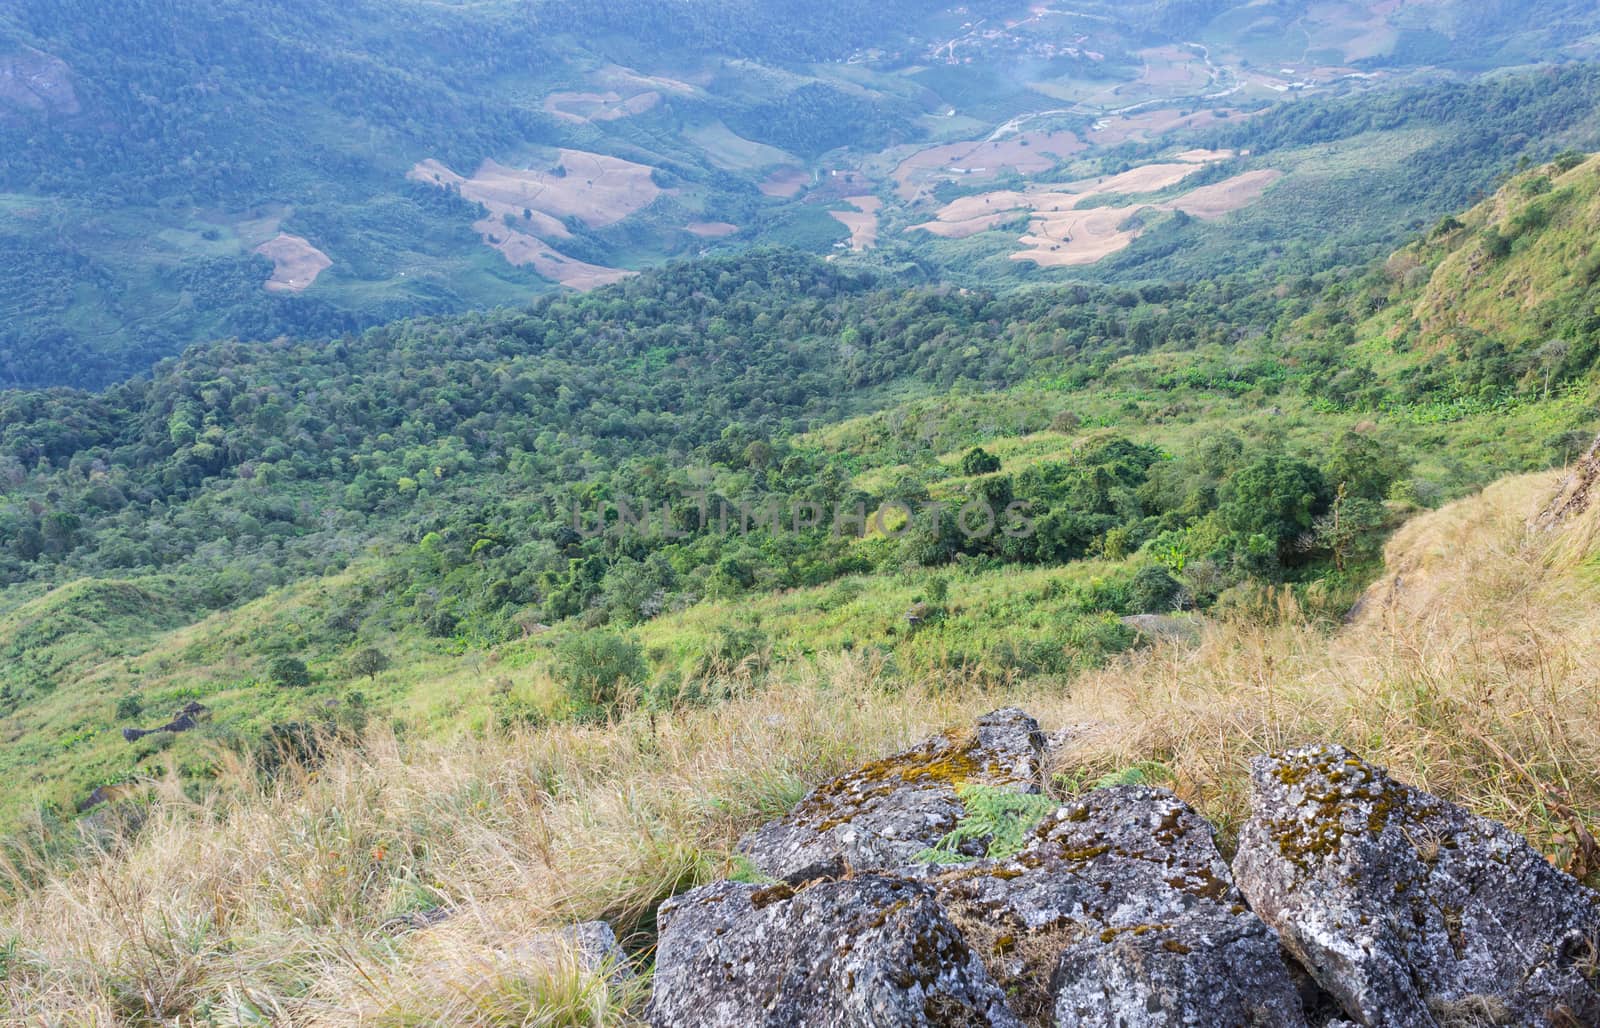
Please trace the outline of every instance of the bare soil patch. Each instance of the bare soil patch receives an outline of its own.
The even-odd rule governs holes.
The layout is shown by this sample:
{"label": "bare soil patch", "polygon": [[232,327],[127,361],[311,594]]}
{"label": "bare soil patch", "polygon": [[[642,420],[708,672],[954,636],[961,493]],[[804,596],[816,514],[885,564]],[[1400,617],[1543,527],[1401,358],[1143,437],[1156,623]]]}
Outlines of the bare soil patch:
{"label": "bare soil patch", "polygon": [[967,177],[992,178],[1009,169],[1025,175],[1047,171],[1063,159],[1083,150],[1086,146],[1074,133],[1064,132],[1025,132],[999,140],[945,144],[920,150],[900,164],[893,174],[898,194],[905,200],[913,200],[924,187],[935,181]]}
{"label": "bare soil patch", "polygon": [[1181,129],[1202,128],[1226,119],[1221,115],[1234,113],[1208,109],[1186,114],[1176,109],[1165,108],[1128,115],[1114,115],[1097,123],[1088,137],[1093,144],[1106,146],[1115,145],[1132,140],[1146,142],[1153,140],[1162,134]]}
{"label": "bare soil patch", "polygon": [[81,108],[72,81],[73,76],[70,67],[58,58],[34,49],[25,47],[19,52],[0,56],[0,117],[9,109],[27,112],[41,112],[54,115],[71,115],[79,113]]}
{"label": "bare soil patch", "polygon": [[1256,201],[1283,173],[1274,169],[1255,170],[1212,185],[1200,187],[1172,200],[1111,206],[1084,206],[1091,198],[1157,192],[1179,184],[1208,163],[1231,156],[1223,152],[1191,151],[1191,163],[1150,165],[1101,179],[1085,180],[1056,187],[999,191],[959,198],[941,209],[936,219],[913,227],[943,238],[961,239],[990,230],[1026,214],[1029,219],[1028,231],[1018,240],[1022,249],[1013,255],[1014,260],[1029,260],[1046,267],[1090,265],[1132,244],[1142,229],[1130,219],[1141,211],[1181,211],[1201,219],[1214,219]]}
{"label": "bare soil patch", "polygon": [[578,289],[589,289],[627,276],[627,272],[595,266],[560,255],[546,240],[571,238],[565,219],[575,219],[592,228],[605,228],[645,208],[665,192],[655,184],[650,167],[615,157],[562,148],[557,163],[548,168],[515,169],[487,159],[470,179],[435,160],[420,162],[407,177],[457,191],[465,198],[483,204],[491,214],[473,225],[482,237],[514,264],[532,265],[539,274]]}
{"label": "bare soil patch", "polygon": [[862,251],[876,247],[878,239],[879,218],[882,202],[877,196],[846,197],[846,201],[855,207],[856,211],[829,211],[832,216],[851,231],[851,250]]}
{"label": "bare soil patch", "polygon": [[652,90],[628,96],[612,91],[603,93],[561,92],[551,94],[544,102],[544,110],[562,120],[578,124],[612,121],[644,113],[659,105],[662,100],[661,94]]}
{"label": "bare soil patch", "polygon": [[786,199],[796,197],[810,182],[810,175],[801,168],[783,168],[774,172],[761,182],[759,186],[761,192],[767,196]]}
{"label": "bare soil patch", "polygon": [[1029,232],[1018,240],[1025,249],[1011,256],[1013,260],[1030,260],[1042,266],[1052,267],[1090,265],[1130,245],[1139,233],[1122,227],[1138,207],[1105,207],[1041,215],[1031,222]]}
{"label": "bare soil patch", "polygon": [[1245,173],[1218,183],[1198,188],[1165,206],[1204,220],[1214,219],[1247,206],[1259,199],[1271,185],[1283,177],[1283,172],[1276,169],[1264,169]]}
{"label": "bare soil patch", "polygon": [[1234,150],[1227,150],[1192,149],[1176,155],[1176,160],[1191,163],[1209,163],[1229,159],[1235,156]]}
{"label": "bare soil patch", "polygon": [[324,271],[331,267],[333,261],[302,237],[281,233],[274,238],[258,246],[254,252],[266,257],[274,263],[274,273],[264,286],[267,291],[277,293],[300,293],[309,288]]}
{"label": "bare soil patch", "polygon": [[685,230],[691,234],[701,238],[722,238],[738,232],[740,228],[734,224],[723,222],[694,222],[685,226]]}

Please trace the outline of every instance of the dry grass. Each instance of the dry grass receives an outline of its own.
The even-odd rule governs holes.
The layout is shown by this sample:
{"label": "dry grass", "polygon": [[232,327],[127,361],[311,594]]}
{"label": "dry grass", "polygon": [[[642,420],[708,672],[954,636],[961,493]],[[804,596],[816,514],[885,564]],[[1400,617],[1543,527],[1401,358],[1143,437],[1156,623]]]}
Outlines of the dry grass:
{"label": "dry grass", "polygon": [[[590,1024],[625,1022],[640,996],[559,956],[531,961],[520,948],[539,927],[605,917],[636,947],[647,947],[653,905],[676,890],[729,873],[731,844],[745,830],[787,808],[807,785],[1005,702],[1025,705],[1049,727],[1081,726],[1060,767],[1076,779],[1151,760],[1169,768],[1179,792],[1229,832],[1247,812],[1246,761],[1254,754],[1312,740],[1341,741],[1407,778],[1515,826],[1562,863],[1574,859],[1581,833],[1566,822],[1600,817],[1600,673],[1594,513],[1553,532],[1528,530],[1526,518],[1554,487],[1550,475],[1514,479],[1408,526],[1390,546],[1391,569],[1356,621],[1336,632],[1306,622],[1287,598],[1267,596],[1251,618],[1212,624],[1197,647],[1146,650],[1072,684],[1029,683],[1012,689],[895,687],[878,665],[844,655],[784,669],[770,686],[716,708],[652,720],[640,714],[612,727],[558,727],[522,735],[412,744],[386,735],[261,791],[236,767],[215,799],[196,804],[173,790],[156,803],[140,835],[0,905],[0,1005],[13,1017],[37,1023],[168,1022]],[[436,906],[452,914],[434,927],[400,934],[384,927],[406,914]],[[14,880],[42,868],[9,868]]]}

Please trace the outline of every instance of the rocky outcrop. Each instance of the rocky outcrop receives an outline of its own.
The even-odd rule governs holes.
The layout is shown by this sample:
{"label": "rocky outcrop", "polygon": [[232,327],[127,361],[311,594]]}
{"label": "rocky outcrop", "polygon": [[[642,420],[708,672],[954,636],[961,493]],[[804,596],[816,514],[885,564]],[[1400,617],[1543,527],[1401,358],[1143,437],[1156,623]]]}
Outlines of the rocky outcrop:
{"label": "rocky outcrop", "polygon": [[951,924],[927,886],[891,877],[867,875],[840,881],[817,883],[800,891],[783,884],[764,886],[725,882],[699,888],[662,906],[659,916],[661,934],[649,1021],[653,1026],[747,1028],[806,1025],[818,1028],[879,1028],[883,1026],[929,1026],[933,1028],[1009,1028],[1020,1025],[1007,1007],[1004,995],[955,926]]}
{"label": "rocky outcrop", "polygon": [[[941,734],[918,746],[835,779],[807,795],[788,816],[751,834],[738,847],[764,875],[793,882],[839,876],[851,870],[895,868],[936,843],[955,827],[965,812],[957,790],[969,784],[1037,792],[1040,786],[1041,761],[1045,740],[1036,721],[1021,711],[1007,708],[979,719],[974,732]],[[981,843],[970,845],[972,855],[982,855]]]}
{"label": "rocky outcrop", "polygon": [[1548,864],[1524,840],[1507,829],[1394,780],[1340,747],[1318,747],[1257,759],[1252,768],[1254,814],[1242,833],[1233,871],[1254,910],[1280,933],[1287,947],[1359,1023],[1375,1026],[1431,1026],[1469,1023],[1560,1026],[1600,1024],[1600,898]]}
{"label": "rocky outcrop", "polygon": [[71,69],[61,59],[31,48],[24,47],[14,52],[0,55],[0,122],[21,114],[73,115],[81,110],[74,87]]}
{"label": "rocky outcrop", "polygon": [[650,1022],[658,1026],[1027,1025],[1084,1028],[1211,1028],[1215,1026],[1456,1028],[1467,1025],[1600,1025],[1600,901],[1507,830],[1399,783],[1340,748],[1318,748],[1257,760],[1253,769],[1255,811],[1230,869],[1204,819],[1166,790],[1132,786],[1101,788],[1059,804],[1037,795],[1042,736],[1025,713],[1009,709],[987,716],[971,734],[950,733],[819,787],[788,817],[746,837],[740,849],[774,879],[762,885],[721,881],[663,905]]}
{"label": "rocky outcrop", "polygon": [[1035,1024],[1145,1026],[1265,1023],[1286,1028],[1305,1025],[1300,998],[1274,934],[1246,907],[1216,846],[1210,826],[1169,792],[1140,786],[1100,789],[1046,817],[1027,846],[1011,861],[984,861],[939,872],[934,880],[941,902],[985,955],[1018,1014]]}
{"label": "rocky outcrop", "polygon": [[161,732],[182,733],[195,729],[210,712],[206,707],[196,701],[191,701],[176,713],[171,721],[166,724],[153,729],[123,728],[122,735],[127,742],[135,742],[147,736]]}

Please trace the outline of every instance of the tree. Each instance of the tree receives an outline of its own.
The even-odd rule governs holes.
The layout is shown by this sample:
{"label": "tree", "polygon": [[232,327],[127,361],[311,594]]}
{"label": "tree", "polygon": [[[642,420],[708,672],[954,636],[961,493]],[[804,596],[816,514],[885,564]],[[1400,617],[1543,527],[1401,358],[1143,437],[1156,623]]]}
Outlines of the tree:
{"label": "tree", "polygon": [[357,653],[351,661],[351,670],[355,673],[373,679],[380,673],[388,669],[392,665],[389,657],[381,651],[375,648],[366,648]]}
{"label": "tree", "polygon": [[1324,468],[1326,481],[1335,491],[1342,490],[1348,497],[1374,501],[1386,499],[1392,485],[1409,471],[1409,462],[1397,452],[1396,448],[1370,434],[1351,430],[1344,433],[1336,442]]}
{"label": "tree", "polygon": [[1000,460],[980,447],[974,447],[964,455],[961,461],[960,467],[962,475],[973,476],[990,474],[999,471],[1002,465]]}
{"label": "tree", "polygon": [[311,677],[307,664],[295,657],[281,656],[271,660],[267,670],[269,680],[278,687],[293,688],[302,688],[311,685]]}
{"label": "tree", "polygon": [[1327,509],[1329,498],[1326,483],[1321,471],[1306,462],[1280,454],[1270,454],[1259,458],[1230,477],[1220,489],[1218,512],[1225,527],[1242,537],[1261,536],[1276,543],[1280,556],[1302,535],[1312,530],[1317,516]]}

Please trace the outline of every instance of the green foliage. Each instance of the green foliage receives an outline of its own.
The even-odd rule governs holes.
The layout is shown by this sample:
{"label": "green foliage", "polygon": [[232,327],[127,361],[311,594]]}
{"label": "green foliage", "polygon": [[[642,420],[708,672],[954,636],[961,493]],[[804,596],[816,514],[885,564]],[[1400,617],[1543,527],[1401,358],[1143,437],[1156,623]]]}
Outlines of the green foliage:
{"label": "green foliage", "polygon": [[968,784],[957,787],[965,812],[956,826],[932,847],[917,854],[914,859],[927,863],[944,864],[965,862],[975,858],[962,851],[968,843],[985,843],[983,857],[994,860],[1008,859],[1022,850],[1032,829],[1059,806],[1057,802],[1045,795],[1018,792],[1002,788]]}
{"label": "green foliage", "polygon": [[629,700],[648,672],[642,649],[636,641],[605,631],[591,631],[575,634],[562,642],[556,650],[556,679],[576,716],[586,719],[606,719],[621,705]]}
{"label": "green foliage", "polygon": [[1226,529],[1246,538],[1260,537],[1272,541],[1281,556],[1305,533],[1311,530],[1318,515],[1326,510],[1330,499],[1328,487],[1320,471],[1306,462],[1276,453],[1270,453],[1257,459],[1231,476],[1220,488],[1218,514]]}
{"label": "green foliage", "polygon": [[377,675],[390,668],[391,664],[390,658],[380,650],[370,647],[360,651],[352,658],[350,668],[351,672],[356,675],[376,679]]}
{"label": "green foliage", "polygon": [[1118,787],[1156,785],[1174,782],[1174,777],[1170,769],[1157,761],[1146,761],[1106,774],[1096,781],[1093,787],[1097,789]]}
{"label": "green foliage", "polygon": [[1001,470],[1001,461],[980,447],[974,447],[963,456],[960,465],[962,475],[975,476],[990,474]]}
{"label": "green foliage", "polygon": [[267,678],[272,684],[281,688],[304,688],[311,684],[311,674],[305,662],[292,656],[280,656],[272,660],[267,667]]}
{"label": "green foliage", "polygon": [[139,717],[145,709],[143,694],[136,692],[132,692],[123,696],[118,700],[115,711],[115,717],[120,721],[130,721]]}
{"label": "green foliage", "polygon": [[1128,587],[1128,606],[1133,613],[1165,613],[1174,609],[1182,594],[1182,585],[1166,568],[1159,565],[1149,565],[1136,572]]}

